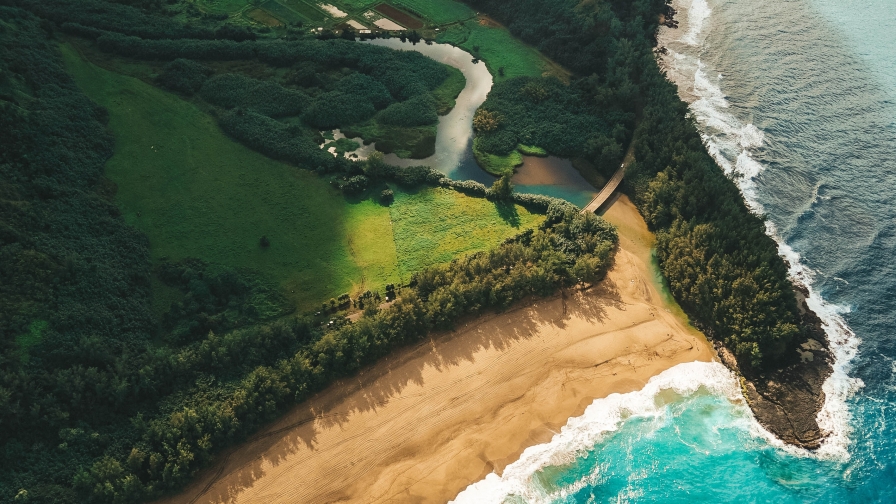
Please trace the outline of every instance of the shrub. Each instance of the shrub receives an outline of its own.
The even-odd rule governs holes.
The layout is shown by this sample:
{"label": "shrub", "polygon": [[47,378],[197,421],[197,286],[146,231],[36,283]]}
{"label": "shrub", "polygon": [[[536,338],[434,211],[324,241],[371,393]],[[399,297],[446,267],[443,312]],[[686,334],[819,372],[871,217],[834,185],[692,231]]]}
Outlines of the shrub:
{"label": "shrub", "polygon": [[412,127],[428,125],[434,124],[438,122],[437,106],[434,99],[431,95],[428,94],[415,97],[400,103],[394,103],[380,113],[377,119],[383,124],[399,126]]}
{"label": "shrub", "polygon": [[356,96],[346,94],[339,91],[331,91],[318,96],[307,110],[303,116],[303,120],[310,125],[320,129],[331,129],[349,125],[363,121],[373,116],[376,112],[372,103],[360,99]]}
{"label": "shrub", "polygon": [[363,175],[354,175],[347,180],[340,186],[345,193],[353,195],[358,195],[364,192],[367,188],[369,184],[369,178]]}
{"label": "shrub", "polygon": [[210,71],[202,65],[198,63],[187,59],[179,58],[166,64],[163,68],[157,79],[162,86],[167,88],[184,94],[191,95],[199,90],[208,77]]}
{"label": "shrub", "polygon": [[501,118],[500,114],[480,108],[474,113],[473,126],[476,132],[484,133],[493,131],[497,129],[501,122]]}
{"label": "shrub", "polygon": [[238,74],[222,74],[206,81],[201,90],[201,95],[204,100],[215,105],[228,109],[238,107],[254,110],[270,117],[294,116],[299,114],[308,106],[310,99],[305,93],[285,88],[277,83],[269,81],[260,81]]}

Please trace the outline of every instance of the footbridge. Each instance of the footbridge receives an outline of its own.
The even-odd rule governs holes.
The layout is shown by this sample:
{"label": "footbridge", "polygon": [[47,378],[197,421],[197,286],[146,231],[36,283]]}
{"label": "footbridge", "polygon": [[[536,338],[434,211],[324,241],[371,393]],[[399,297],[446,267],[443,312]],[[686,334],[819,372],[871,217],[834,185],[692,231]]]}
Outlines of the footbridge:
{"label": "footbridge", "polygon": [[616,190],[623,179],[627,162],[624,162],[596,196],[586,205],[582,211],[583,214],[588,212],[595,213],[603,206]]}

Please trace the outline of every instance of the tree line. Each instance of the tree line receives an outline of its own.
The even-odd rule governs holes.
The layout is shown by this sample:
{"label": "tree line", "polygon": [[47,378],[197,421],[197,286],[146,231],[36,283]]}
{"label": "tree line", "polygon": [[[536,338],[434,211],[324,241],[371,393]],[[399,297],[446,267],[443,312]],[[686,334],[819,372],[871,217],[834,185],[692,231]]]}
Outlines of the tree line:
{"label": "tree line", "polygon": [[[149,421],[139,417],[134,421],[140,434],[124,457],[107,454],[78,472],[73,483],[82,494],[101,502],[134,502],[178,487],[209,461],[215,450],[240,439],[274,418],[288,405],[300,402],[333,381],[348,376],[399,347],[420,340],[434,330],[448,329],[463,315],[504,308],[530,295],[548,295],[558,288],[603,278],[612,260],[617,241],[615,228],[592,214],[581,214],[574,205],[558,201],[552,203],[540,228],[523,233],[486,252],[473,254],[445,265],[429,267],[415,274],[396,302],[381,311],[371,304],[357,323],[339,323],[329,331],[311,333],[310,340],[294,354],[266,366],[257,367],[217,397],[197,390],[176,409]],[[218,369],[227,365],[251,344],[270,345],[271,341],[258,341],[260,337],[307,341],[307,325],[285,326],[281,321],[272,326],[262,326],[219,337],[213,333],[189,354],[207,366]]]}

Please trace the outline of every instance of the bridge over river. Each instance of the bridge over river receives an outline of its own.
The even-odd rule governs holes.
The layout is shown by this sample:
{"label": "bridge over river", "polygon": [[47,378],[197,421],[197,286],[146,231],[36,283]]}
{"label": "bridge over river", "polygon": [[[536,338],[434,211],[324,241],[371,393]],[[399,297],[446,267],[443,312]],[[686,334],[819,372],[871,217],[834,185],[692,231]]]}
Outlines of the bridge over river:
{"label": "bridge over river", "polygon": [[629,146],[623,162],[619,168],[596,196],[583,208],[582,213],[590,212],[595,214],[606,203],[617,189],[624,177],[626,166],[630,164],[634,159],[633,150],[633,141]]}
{"label": "bridge over river", "polygon": [[590,212],[592,213],[596,213],[612,195],[616,190],[624,177],[626,163],[623,163],[617,171],[605,185],[601,191],[583,208],[582,213]]}

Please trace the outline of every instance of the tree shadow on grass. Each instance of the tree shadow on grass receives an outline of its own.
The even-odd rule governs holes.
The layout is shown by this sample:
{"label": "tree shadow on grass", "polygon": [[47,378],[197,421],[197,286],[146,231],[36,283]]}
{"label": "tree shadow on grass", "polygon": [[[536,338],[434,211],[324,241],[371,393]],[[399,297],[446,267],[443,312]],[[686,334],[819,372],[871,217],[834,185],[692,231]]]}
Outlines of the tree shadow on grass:
{"label": "tree shadow on grass", "polygon": [[496,201],[495,206],[501,219],[510,225],[515,228],[519,228],[521,223],[520,217],[516,206],[513,202],[500,201]]}

